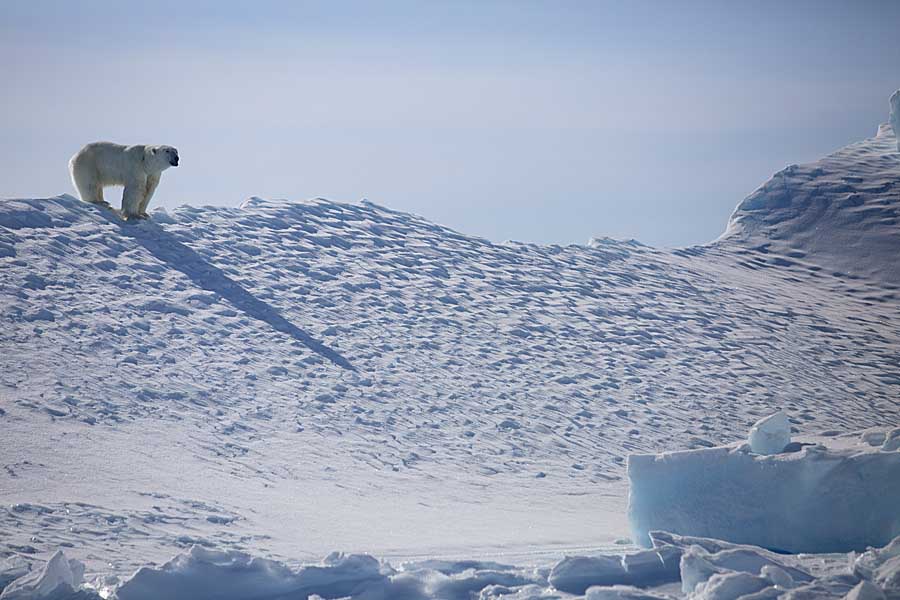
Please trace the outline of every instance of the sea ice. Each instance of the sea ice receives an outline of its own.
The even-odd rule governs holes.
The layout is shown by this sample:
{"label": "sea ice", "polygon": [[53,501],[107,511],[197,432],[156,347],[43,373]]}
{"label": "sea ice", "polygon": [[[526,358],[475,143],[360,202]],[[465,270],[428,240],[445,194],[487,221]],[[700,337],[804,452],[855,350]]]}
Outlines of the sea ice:
{"label": "sea ice", "polygon": [[139,570],[117,590],[117,600],[156,600],[160,598],[171,600],[245,600],[249,598],[275,598],[291,594],[301,595],[316,593],[330,598],[350,595],[358,586],[384,580],[378,561],[370,556],[333,554],[326,558],[322,566],[306,566],[296,572],[276,561],[251,557],[243,553],[210,550],[194,545],[188,554],[179,555],[158,569],[144,567]]}
{"label": "sea ice", "polygon": [[20,577],[5,587],[0,595],[1,600],[60,600],[73,598],[86,597],[76,595],[83,579],[84,567],[79,561],[67,559],[62,551],[57,551],[45,565],[42,569],[35,570]]}
{"label": "sea ice", "polygon": [[750,452],[746,444],[649,455],[631,455],[628,460],[628,473],[630,480],[629,517],[636,542],[649,547],[651,530],[663,530],[685,535],[702,536],[790,552],[842,552],[886,545],[900,531],[900,452],[874,447],[854,437],[840,440],[845,444],[829,449],[818,443],[801,446],[798,451],[774,455],[760,455]]}
{"label": "sea ice", "polygon": [[574,594],[583,594],[588,587],[628,583],[628,578],[620,556],[581,557],[567,557],[554,566],[549,577],[549,581],[553,587],[561,591]]}

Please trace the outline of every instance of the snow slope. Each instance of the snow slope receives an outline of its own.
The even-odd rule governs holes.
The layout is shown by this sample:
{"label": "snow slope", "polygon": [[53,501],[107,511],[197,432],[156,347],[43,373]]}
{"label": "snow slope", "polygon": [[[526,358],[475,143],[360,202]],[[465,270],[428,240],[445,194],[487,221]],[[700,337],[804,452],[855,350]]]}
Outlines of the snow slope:
{"label": "snow slope", "polygon": [[239,208],[182,206],[170,215],[157,210],[150,222],[128,223],[70,196],[0,202],[0,555],[46,558],[60,546],[94,572],[122,575],[147,562],[162,562],[196,544],[292,561],[317,559],[336,549],[399,559],[427,557],[496,557],[526,565],[571,552],[609,548],[626,535],[624,465],[626,455],[735,442],[759,418],[781,408],[802,431],[847,431],[900,422],[900,339],[895,209],[900,158],[888,127],[812,165],[785,170],[739,206],[724,237],[709,245],[670,251],[606,239],[569,247],[487,242],[371,203],[248,201]]}
{"label": "snow slope", "polygon": [[814,163],[788,166],[744,200],[736,209],[718,245],[734,250],[749,249],[787,266],[813,264],[833,271],[834,276],[861,275],[884,281],[891,289],[900,284],[900,176],[900,154],[896,138],[889,124],[879,126],[877,136],[848,146]]}

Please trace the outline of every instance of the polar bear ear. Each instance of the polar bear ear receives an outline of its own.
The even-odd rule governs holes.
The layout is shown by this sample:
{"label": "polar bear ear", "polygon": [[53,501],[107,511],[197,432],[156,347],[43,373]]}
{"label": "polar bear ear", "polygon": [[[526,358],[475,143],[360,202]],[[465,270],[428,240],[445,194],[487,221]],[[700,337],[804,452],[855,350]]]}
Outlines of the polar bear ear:
{"label": "polar bear ear", "polygon": [[156,155],[158,151],[158,148],[156,147],[151,147],[150,151],[151,155]]}

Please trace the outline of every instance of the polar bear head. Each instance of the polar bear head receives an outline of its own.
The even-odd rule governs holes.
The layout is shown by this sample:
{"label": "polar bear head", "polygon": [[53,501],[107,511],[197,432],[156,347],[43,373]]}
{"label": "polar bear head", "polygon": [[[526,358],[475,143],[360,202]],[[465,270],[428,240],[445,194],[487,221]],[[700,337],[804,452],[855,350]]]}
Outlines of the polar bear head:
{"label": "polar bear head", "polygon": [[154,170],[162,171],[172,166],[178,166],[179,162],[179,157],[177,149],[173,147],[164,145],[150,146],[147,151],[149,161],[155,168]]}

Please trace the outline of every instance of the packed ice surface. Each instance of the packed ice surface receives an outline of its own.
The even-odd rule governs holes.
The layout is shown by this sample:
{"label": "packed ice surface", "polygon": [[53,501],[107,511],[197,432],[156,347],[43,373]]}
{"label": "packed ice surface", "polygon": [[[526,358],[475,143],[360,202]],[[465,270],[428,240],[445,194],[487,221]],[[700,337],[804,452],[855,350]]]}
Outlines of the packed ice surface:
{"label": "packed ice surface", "polygon": [[[812,164],[787,168],[737,206],[724,236],[711,244],[669,251],[600,237],[583,246],[545,246],[478,239],[376,204],[251,199],[239,208],[186,206],[132,225],[70,196],[0,201],[0,568],[0,582],[18,579],[23,562],[38,569],[59,547],[112,589],[141,566],[160,565],[193,547],[274,559],[292,568],[338,550],[371,554],[397,564],[426,559],[473,565],[471,573],[429,567],[393,576],[400,584],[429,571],[427,590],[491,590],[496,597],[552,594],[545,574],[526,570],[566,555],[592,557],[611,553],[627,535],[625,456],[738,442],[756,421],[782,408],[794,430],[843,432],[899,423],[900,271],[897,266],[900,156],[891,127],[881,126],[878,134]],[[869,431],[869,447],[896,451],[899,435],[883,428]],[[650,555],[637,555],[625,574],[656,567]]]}
{"label": "packed ice surface", "polygon": [[661,530],[755,545],[783,551],[816,553],[842,552],[883,545],[900,533],[900,451],[883,449],[888,430],[883,429],[878,436],[874,429],[863,433],[829,437],[790,446],[783,453],[754,452],[748,444],[655,454],[631,455],[628,460],[629,491],[629,515],[636,542],[650,545],[650,530]]}
{"label": "packed ice surface", "polygon": [[765,455],[781,453],[791,440],[790,433],[790,424],[787,417],[783,411],[779,411],[756,422],[750,430],[748,440],[752,452]]}

